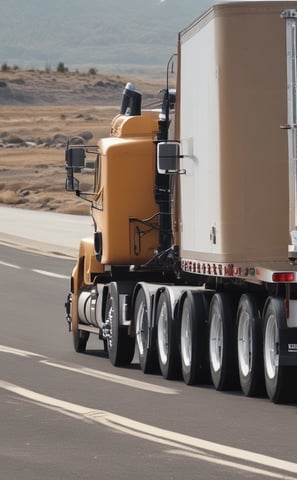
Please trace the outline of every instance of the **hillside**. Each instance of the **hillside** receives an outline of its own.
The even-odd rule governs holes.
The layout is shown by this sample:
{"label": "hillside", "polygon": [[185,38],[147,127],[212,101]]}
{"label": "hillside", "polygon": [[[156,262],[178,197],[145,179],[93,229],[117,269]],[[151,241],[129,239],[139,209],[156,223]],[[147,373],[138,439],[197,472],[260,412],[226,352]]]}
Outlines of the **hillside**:
{"label": "hillside", "polygon": [[54,68],[61,61],[71,68],[87,69],[91,66],[97,67],[99,71],[120,73],[132,70],[136,73],[151,66],[164,67],[170,55],[175,52],[178,32],[185,27],[211,5],[211,0],[128,0],[124,2],[116,0],[103,1],[97,0],[52,0],[26,0],[20,7],[20,0],[0,0],[1,13],[0,20],[0,64],[5,62],[11,65],[17,65],[23,68]]}
{"label": "hillside", "polygon": [[[161,102],[160,90],[165,87],[166,66],[169,58],[176,50],[178,33],[211,5],[211,0],[124,0],[110,0],[106,2],[102,0],[27,0],[23,3],[18,0],[0,0],[1,13],[0,18],[0,108],[1,125],[0,134],[0,203],[27,209],[50,210],[69,213],[88,213],[90,206],[73,195],[65,192],[64,146],[68,138],[76,135],[83,138],[91,144],[95,144],[99,137],[109,135],[111,119],[118,111],[124,86],[127,81],[135,82],[138,90],[143,93],[143,107],[159,106]],[[56,68],[61,61],[70,72],[57,73]],[[95,69],[96,75],[88,74],[90,68]],[[5,64],[10,71],[2,71]]]}
{"label": "hillside", "polygon": [[[96,144],[99,138],[109,135],[111,119],[118,113],[123,89],[127,79],[120,76],[109,76],[72,73],[62,74],[39,71],[14,71],[0,73],[0,116],[1,120],[0,137],[0,204],[22,208],[70,213],[88,214],[89,205],[72,194],[65,192],[65,178],[64,151],[68,137],[79,136],[90,144]],[[143,95],[143,106],[153,103],[157,105],[161,103],[160,91],[164,84],[154,80],[132,78]],[[84,175],[84,184],[93,182],[91,175]]]}
{"label": "hillside", "polygon": [[63,73],[49,72],[42,70],[10,70],[0,72],[0,105],[48,105],[92,105],[96,106],[113,105],[119,105],[125,84],[129,81],[136,83],[136,88],[142,93],[144,104],[148,104],[158,102],[158,95],[161,85],[164,89],[166,80],[165,73],[160,80],[142,76],[141,78],[131,74],[128,76],[96,74],[89,74],[77,72],[67,72]]}

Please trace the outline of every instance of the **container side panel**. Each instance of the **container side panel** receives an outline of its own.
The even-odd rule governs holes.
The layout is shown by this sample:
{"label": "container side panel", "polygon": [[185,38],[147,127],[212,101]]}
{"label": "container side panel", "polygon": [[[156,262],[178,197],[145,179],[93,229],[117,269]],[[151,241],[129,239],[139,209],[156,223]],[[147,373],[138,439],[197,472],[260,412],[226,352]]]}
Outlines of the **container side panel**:
{"label": "container side panel", "polygon": [[[287,136],[279,127],[286,122],[286,65],[285,22],[279,17],[289,2],[248,2],[247,6],[237,3],[214,8],[207,23],[204,17],[202,28],[196,21],[193,35],[187,30],[184,41],[181,35],[181,66],[180,133],[185,157],[182,163],[187,173],[181,177],[181,209],[182,227],[181,248],[182,254],[196,258],[204,255],[215,261],[283,260],[287,258],[288,232],[288,163]],[[296,2],[292,2],[288,7],[296,8]]]}
{"label": "container side panel", "polygon": [[210,235],[211,229],[220,215],[216,208],[220,208],[220,184],[219,179],[220,173],[219,156],[218,93],[217,70],[215,46],[215,25],[213,20],[181,46],[181,64],[180,79],[181,83],[180,116],[180,134],[183,158],[181,162],[181,168],[185,169],[186,174],[181,176],[181,216],[182,222],[180,226],[182,248],[186,250],[205,251],[218,249],[219,245],[210,245]]}

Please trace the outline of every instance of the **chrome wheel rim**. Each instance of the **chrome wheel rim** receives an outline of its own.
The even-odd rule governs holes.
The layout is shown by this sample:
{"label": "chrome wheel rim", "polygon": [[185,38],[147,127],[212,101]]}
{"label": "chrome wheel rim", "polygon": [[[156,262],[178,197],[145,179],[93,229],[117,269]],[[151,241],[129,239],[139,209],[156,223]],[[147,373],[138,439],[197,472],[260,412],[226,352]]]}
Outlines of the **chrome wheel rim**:
{"label": "chrome wheel rim", "polygon": [[272,314],[268,317],[265,330],[264,345],[264,354],[265,368],[268,378],[272,380],[276,377],[278,369],[279,363],[279,332],[275,316],[276,315]]}
{"label": "chrome wheel rim", "polygon": [[240,315],[239,319],[238,328],[238,358],[239,368],[243,376],[247,377],[250,372],[252,368],[253,348],[252,328],[251,319],[249,314],[247,310],[243,310]]}
{"label": "chrome wheel rim", "polygon": [[223,352],[223,324],[221,315],[218,307],[214,306],[212,314],[211,324],[210,331],[210,361],[214,372],[218,372],[222,368]]}
{"label": "chrome wheel rim", "polygon": [[112,297],[111,297],[108,311],[105,323],[107,327],[108,331],[107,342],[108,348],[111,349],[113,344],[112,340],[113,328],[114,310],[113,306]]}
{"label": "chrome wheel rim", "polygon": [[160,359],[163,365],[167,364],[168,356],[168,345],[169,341],[168,322],[168,316],[166,304],[164,301],[162,304],[160,313],[158,321],[158,328],[157,330],[158,334],[157,339],[158,337],[158,349],[160,357]]}
{"label": "chrome wheel rim", "polygon": [[192,362],[192,327],[190,319],[190,313],[187,306],[183,308],[181,324],[181,353],[183,362],[186,367],[190,367]]}
{"label": "chrome wheel rim", "polygon": [[147,312],[145,307],[144,302],[142,302],[139,307],[136,318],[136,339],[138,350],[140,355],[143,356],[144,353],[148,343],[148,331]]}

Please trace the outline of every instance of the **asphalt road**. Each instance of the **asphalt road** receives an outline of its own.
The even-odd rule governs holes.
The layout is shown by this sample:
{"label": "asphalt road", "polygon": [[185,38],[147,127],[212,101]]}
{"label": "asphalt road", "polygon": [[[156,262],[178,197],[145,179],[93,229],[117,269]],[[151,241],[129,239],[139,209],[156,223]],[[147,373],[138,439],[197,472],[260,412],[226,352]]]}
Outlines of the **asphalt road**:
{"label": "asphalt road", "polygon": [[1,408],[0,463],[1,479],[16,480],[125,479],[182,479],[297,479],[297,405],[274,405],[266,399],[248,399],[238,393],[218,393],[211,387],[189,387],[178,381],[167,381],[157,375],[142,375],[136,357],[130,368],[117,369],[112,366],[102,349],[102,344],[95,336],[89,342],[86,354],[75,353],[72,347],[72,338],[67,329],[64,312],[64,303],[69,286],[69,277],[74,260],[32,253],[1,244],[0,249],[0,284],[1,318],[0,347],[0,396]]}

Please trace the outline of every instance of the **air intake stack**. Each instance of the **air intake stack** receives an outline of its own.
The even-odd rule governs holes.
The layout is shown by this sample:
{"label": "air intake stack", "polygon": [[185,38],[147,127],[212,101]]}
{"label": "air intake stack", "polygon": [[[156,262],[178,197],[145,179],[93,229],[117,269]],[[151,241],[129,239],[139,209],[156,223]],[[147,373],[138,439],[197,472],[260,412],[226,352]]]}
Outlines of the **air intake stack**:
{"label": "air intake stack", "polygon": [[123,94],[121,106],[120,110],[120,114],[126,115],[133,116],[141,115],[141,103],[142,97],[140,93],[136,91],[135,86],[135,85],[129,82],[128,82],[125,87]]}

